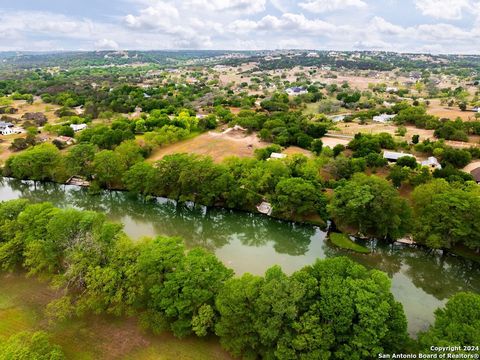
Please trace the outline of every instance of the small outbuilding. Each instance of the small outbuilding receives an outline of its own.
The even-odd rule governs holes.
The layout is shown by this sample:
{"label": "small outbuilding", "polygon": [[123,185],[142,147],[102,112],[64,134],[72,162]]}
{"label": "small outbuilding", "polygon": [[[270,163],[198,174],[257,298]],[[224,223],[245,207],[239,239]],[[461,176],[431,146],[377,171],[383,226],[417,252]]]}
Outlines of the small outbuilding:
{"label": "small outbuilding", "polygon": [[272,154],[271,152],[270,159],[283,159],[287,157],[287,155],[285,154],[273,152]]}
{"label": "small outbuilding", "polygon": [[372,121],[382,123],[386,123],[390,121],[396,117],[396,115],[394,114],[391,115],[387,114],[380,114],[382,115],[374,116]]}
{"label": "small outbuilding", "polygon": [[383,158],[384,158],[390,162],[395,162],[402,157],[411,157],[416,158],[411,154],[398,152],[388,151],[384,151],[383,154]]}
{"label": "small outbuilding", "polygon": [[292,87],[286,89],[286,93],[291,96],[296,96],[306,94],[309,92],[304,88],[302,87]]}
{"label": "small outbuilding", "polygon": [[77,132],[83,130],[87,128],[87,125],[85,124],[71,124],[70,127],[74,130],[72,131]]}
{"label": "small outbuilding", "polygon": [[437,170],[435,169],[441,170],[442,168],[441,164],[439,162],[436,157],[431,156],[426,160],[420,162],[420,165],[425,166],[426,166],[432,171]]}

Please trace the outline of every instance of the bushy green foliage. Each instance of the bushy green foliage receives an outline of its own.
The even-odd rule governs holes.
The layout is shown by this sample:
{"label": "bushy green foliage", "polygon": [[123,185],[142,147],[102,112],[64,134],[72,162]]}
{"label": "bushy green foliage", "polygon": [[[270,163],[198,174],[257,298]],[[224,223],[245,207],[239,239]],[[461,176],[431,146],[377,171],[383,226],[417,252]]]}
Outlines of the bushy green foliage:
{"label": "bushy green foliage", "polygon": [[355,135],[354,139],[349,142],[348,147],[354,151],[354,157],[364,157],[372,153],[380,153],[382,149],[395,149],[396,145],[395,141],[391,135],[387,133],[382,133],[374,135],[359,133]]}
{"label": "bushy green foliage", "polygon": [[119,225],[106,222],[104,216],[93,212],[54,208],[48,203],[31,205],[19,200],[0,204],[0,213],[6,215],[1,225],[0,257],[4,258],[6,245],[16,248],[19,256],[12,255],[12,266],[22,265],[31,273],[54,274],[57,285],[65,287],[65,295],[49,305],[48,314],[63,319],[83,313],[140,314],[144,325],[157,332],[169,329],[177,336],[195,335],[205,336],[215,331],[226,348],[237,355],[283,359],[303,357],[346,359],[358,353],[357,359],[374,356],[380,352],[401,348],[406,338],[406,322],[401,306],[394,301],[387,276],[377,271],[370,271],[346,258],[337,258],[318,262],[288,277],[277,266],[268,270],[264,278],[245,275],[241,278],[232,278],[234,272],[227,268],[213,255],[202,249],[193,249],[186,252],[180,239],[159,237],[134,243],[124,235]]}
{"label": "bushy green foliage", "polygon": [[335,189],[332,201],[328,208],[332,217],[339,226],[351,228],[362,234],[369,235],[381,238],[387,237],[395,239],[404,235],[409,230],[408,226],[410,218],[410,209],[407,203],[388,182],[375,176],[369,176],[362,174],[355,174],[351,181],[347,181]]}
{"label": "bushy green foliage", "polygon": [[0,360],[63,360],[65,357],[60,347],[50,343],[48,335],[44,332],[38,331],[40,332],[31,333],[23,332],[12,336],[6,340],[0,339]]}
{"label": "bushy green foliage", "polygon": [[466,186],[464,189],[451,185],[441,178],[420,186],[414,190],[412,198],[414,217],[414,236],[416,240],[433,248],[450,248],[458,244],[462,244],[473,249],[478,249],[480,246],[480,227],[477,221],[480,215],[480,204],[479,191],[476,185]]}
{"label": "bushy green foliage", "polygon": [[[422,348],[426,351],[431,351],[430,346],[458,346],[462,348],[465,346],[478,346],[480,343],[480,295],[471,293],[458,293],[449,299],[444,308],[437,309],[435,312],[435,323],[425,332],[419,335],[419,342]],[[468,351],[467,354],[473,354],[474,352]],[[458,352],[463,354],[463,351]]]}
{"label": "bushy green foliage", "polygon": [[[235,355],[248,359],[262,358],[275,359],[353,359],[374,358],[379,351],[394,351],[402,347],[406,338],[406,320],[400,304],[394,301],[393,296],[389,293],[390,281],[385,275],[377,271],[369,271],[345,258],[336,258],[317,262],[287,277],[278,266],[267,270],[264,278],[248,274],[228,281],[217,297],[216,304],[221,316],[216,326],[216,332],[224,346]],[[373,297],[369,296],[372,290],[377,294]]]}
{"label": "bushy green foliage", "polygon": [[29,179],[39,181],[61,181],[65,176],[62,170],[62,158],[59,150],[53,144],[41,144],[9,158],[6,163],[4,171],[4,175],[11,176],[21,179]]}

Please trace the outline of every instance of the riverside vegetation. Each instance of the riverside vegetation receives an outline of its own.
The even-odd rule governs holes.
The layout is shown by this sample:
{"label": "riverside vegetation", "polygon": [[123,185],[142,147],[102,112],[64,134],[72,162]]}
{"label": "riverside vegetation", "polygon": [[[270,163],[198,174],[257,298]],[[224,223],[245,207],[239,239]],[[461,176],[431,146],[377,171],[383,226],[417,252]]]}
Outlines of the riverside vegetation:
{"label": "riverside vegetation", "polygon": [[[180,338],[192,334],[201,337],[216,333],[224,347],[234,355],[248,359],[262,358],[271,359],[357,359],[374,358],[380,353],[429,348],[432,341],[452,345],[479,344],[480,296],[461,292],[451,298],[444,310],[438,310],[435,324],[415,342],[407,337],[405,316],[402,307],[390,294],[390,281],[384,273],[366,268],[342,257],[319,261],[288,276],[277,265],[268,270],[263,277],[246,274],[238,278],[212,254],[202,249],[185,250],[181,239],[162,237],[133,242],[123,233],[121,225],[108,222],[102,214],[71,209],[58,209],[48,203],[31,204],[24,199],[0,203],[0,263],[3,271],[23,267],[29,274],[47,276],[64,294],[48,305],[47,311],[53,322],[88,313],[138,316],[141,325],[156,333],[168,330]],[[0,359],[31,358],[62,359],[58,346],[50,344],[44,333],[17,335],[1,342]]]}
{"label": "riverside vegetation", "polygon": [[[133,141],[125,141],[111,150],[98,150],[97,146],[88,142],[79,144],[65,153],[50,144],[38,145],[8,159],[3,170],[6,176],[37,181],[54,181],[62,183],[72,175],[80,175],[94,180],[91,188],[93,192],[101,187],[112,189],[123,189],[146,196],[159,196],[181,201],[191,201],[204,205],[256,211],[255,206],[265,199],[272,203],[274,216],[290,220],[307,221],[322,225],[332,218],[341,230],[386,240],[396,239],[411,233],[415,240],[431,248],[449,250],[461,246],[475,253],[480,247],[480,224],[476,221],[480,216],[480,206],[479,187],[473,182],[451,174],[448,179],[432,177],[427,169],[395,166],[416,185],[408,200],[388,181],[380,176],[363,174],[366,159],[373,157],[383,160],[377,151],[382,151],[378,141],[394,141],[387,136],[371,136],[359,135],[349,145],[360,157],[349,159],[339,155],[335,157],[327,151],[312,160],[299,154],[282,160],[243,159],[232,157],[221,163],[214,163],[210,158],[189,154],[170,154],[154,164],[144,160],[145,149]],[[339,174],[339,180],[327,180],[320,175],[323,166],[330,167],[332,172]]]}

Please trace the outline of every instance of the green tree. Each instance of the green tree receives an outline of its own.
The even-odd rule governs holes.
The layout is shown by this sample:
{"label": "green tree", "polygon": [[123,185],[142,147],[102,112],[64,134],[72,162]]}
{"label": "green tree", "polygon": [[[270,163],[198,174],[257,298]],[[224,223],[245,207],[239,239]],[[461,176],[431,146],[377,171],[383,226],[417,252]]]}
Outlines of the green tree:
{"label": "green tree", "polygon": [[[435,312],[435,322],[426,332],[419,334],[419,342],[425,351],[429,351],[431,346],[478,346],[480,343],[480,295],[472,293],[458,293],[449,299],[444,308],[437,309]],[[472,352],[467,353],[472,354]]]}
{"label": "green tree", "polygon": [[413,211],[415,220],[413,233],[416,240],[430,247],[437,248],[450,248],[457,244],[463,244],[473,249],[480,248],[480,226],[477,221],[480,215],[480,199],[478,195],[478,191],[469,189],[465,190],[457,188],[449,184],[444,179],[437,179],[425,184],[417,187],[412,194]]}
{"label": "green tree", "polygon": [[170,324],[170,328],[176,336],[182,337],[194,332],[200,336],[207,334],[212,328],[215,321],[216,311],[214,301],[216,295],[226,281],[233,276],[233,271],[227,268],[213,255],[202,249],[192,249],[186,256],[183,261],[178,264],[174,272],[167,273],[162,287],[152,289],[152,301],[153,309],[159,313]]}
{"label": "green tree", "polygon": [[0,360],[61,360],[65,358],[62,349],[57,345],[53,345],[50,341],[48,335],[44,332],[36,332],[34,333],[22,332],[12,336],[8,339],[3,341],[0,338]]}
{"label": "green tree", "polygon": [[387,237],[394,239],[401,237],[409,230],[408,226],[410,219],[410,209],[406,201],[400,197],[398,193],[387,181],[375,176],[369,176],[362,174],[356,174],[352,179],[335,189],[333,198],[331,203],[328,207],[331,215],[337,224],[342,227],[350,228],[362,234],[369,235],[382,238]]}
{"label": "green tree", "polygon": [[312,214],[320,214],[325,217],[326,209],[326,199],[319,188],[318,189],[310,182],[301,178],[287,178],[279,181],[275,189],[275,193],[272,198],[272,204],[275,213],[292,219],[301,216]]}
{"label": "green tree", "polygon": [[156,189],[156,185],[157,173],[156,169],[150,164],[142,161],[137,163],[128,169],[125,173],[123,178],[123,182],[126,188],[131,192],[143,195],[147,195],[154,194]]}
{"label": "green tree", "polygon": [[101,185],[110,188],[120,187],[122,177],[126,169],[124,161],[119,154],[113,151],[109,150],[103,150],[95,155],[92,165],[94,172],[95,176],[95,180]]}
{"label": "green tree", "polygon": [[397,160],[396,165],[400,166],[401,167],[408,167],[412,169],[415,169],[418,165],[416,158],[412,156],[402,156]]}
{"label": "green tree", "polygon": [[311,146],[311,150],[318,156],[322,152],[323,144],[322,140],[320,139],[316,139],[312,141]]}
{"label": "green tree", "polygon": [[68,152],[65,158],[65,164],[69,173],[73,175],[81,175],[87,177],[91,176],[91,166],[96,153],[96,149],[94,145],[87,143],[81,143],[71,148]]}
{"label": "green tree", "polygon": [[390,170],[390,172],[387,178],[389,180],[391,180],[393,185],[397,188],[401,186],[403,182],[409,179],[411,175],[411,169],[408,167],[402,167],[398,165],[394,165]]}
{"label": "green tree", "polygon": [[123,163],[124,167],[127,169],[139,162],[143,160],[143,149],[133,140],[128,140],[123,142],[114,149],[115,153],[118,154]]}
{"label": "green tree", "polygon": [[12,156],[7,160],[5,170],[6,174],[21,179],[29,179],[37,181],[62,181],[66,176],[62,174],[61,163],[62,159],[59,151],[53,144],[41,144],[25,151],[20,154]]}

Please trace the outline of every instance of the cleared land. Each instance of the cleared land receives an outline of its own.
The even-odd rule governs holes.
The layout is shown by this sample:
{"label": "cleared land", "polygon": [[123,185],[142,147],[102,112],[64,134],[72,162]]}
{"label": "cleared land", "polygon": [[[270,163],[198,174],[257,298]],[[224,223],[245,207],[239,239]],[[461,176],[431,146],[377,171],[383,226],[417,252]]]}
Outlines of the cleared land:
{"label": "cleared land", "polygon": [[308,157],[312,157],[313,155],[311,151],[295,146],[290,146],[283,151],[281,152],[287,155],[301,154],[306,156]]}
{"label": "cleared land", "polygon": [[[21,119],[24,114],[29,113],[33,113],[40,112],[44,114],[47,118],[49,123],[55,123],[60,119],[55,115],[55,111],[60,108],[58,105],[52,105],[44,103],[41,99],[37,98],[33,104],[29,104],[23,100],[14,100],[11,106],[18,109],[18,112],[15,114],[7,114],[6,116],[14,118],[19,120],[21,122],[17,125],[21,125],[23,120]],[[0,163],[5,161],[10,155],[14,154],[9,148],[15,138],[26,138],[26,133],[21,134],[0,135]]]}
{"label": "cleared land", "polygon": [[344,146],[348,145],[348,144],[350,140],[346,139],[332,137],[328,137],[326,136],[322,138],[321,138],[324,147],[329,147],[333,149],[336,145],[344,145]]}
{"label": "cleared land", "polygon": [[430,104],[427,108],[427,113],[433,115],[437,116],[441,118],[446,118],[454,120],[459,117],[464,121],[475,121],[475,112],[469,111],[462,111],[457,107],[450,107],[441,104],[439,99],[430,99]]}
{"label": "cleared land", "polygon": [[[358,133],[375,134],[383,133],[388,133],[394,136],[398,128],[397,126],[389,124],[373,123],[361,124],[357,122],[353,122],[349,123],[337,123],[336,126],[337,130],[329,131],[333,134],[353,136]],[[406,141],[410,141],[413,135],[418,134],[420,137],[420,141],[428,139],[432,140],[437,140],[434,135],[434,130],[419,129],[413,126],[406,126],[407,134],[403,137],[396,136],[398,138]],[[449,140],[445,141],[446,144],[455,148],[467,148],[473,146],[478,146],[480,137],[478,136],[469,136],[469,142],[451,141]]]}
{"label": "cleared land", "polygon": [[222,350],[215,338],[206,339],[190,338],[179,340],[168,334],[157,336],[146,334],[139,329],[136,319],[132,318],[128,319],[103,316],[91,316],[59,323],[50,323],[45,315],[45,307],[52,300],[59,296],[58,292],[49,288],[47,284],[20,274],[1,274],[0,279],[0,337],[6,337],[22,331],[34,331],[43,330],[52,334],[52,340],[62,346],[66,354],[66,359],[100,359],[111,360],[116,359],[155,360],[219,360],[232,359],[226,352]]}
{"label": "cleared land", "polygon": [[159,160],[165,156],[177,153],[190,153],[209,156],[216,162],[220,162],[226,158],[231,156],[244,157],[253,157],[255,149],[261,148],[270,145],[262,141],[254,134],[248,135],[242,132],[232,131],[228,133],[215,132],[211,131],[200,135],[194,138],[186,140],[158,149],[150,156],[148,160],[153,162]]}
{"label": "cleared land", "polygon": [[34,104],[29,104],[23,100],[17,100],[13,101],[12,107],[19,109],[17,114],[7,115],[19,119],[25,114],[31,112],[31,113],[40,112],[44,113],[48,120],[48,122],[53,123],[60,119],[55,115],[55,111],[61,107],[53,104],[48,104],[44,103],[40,98],[36,98]]}

